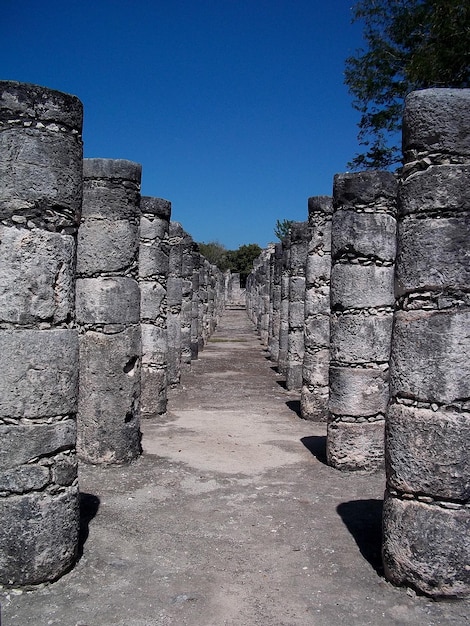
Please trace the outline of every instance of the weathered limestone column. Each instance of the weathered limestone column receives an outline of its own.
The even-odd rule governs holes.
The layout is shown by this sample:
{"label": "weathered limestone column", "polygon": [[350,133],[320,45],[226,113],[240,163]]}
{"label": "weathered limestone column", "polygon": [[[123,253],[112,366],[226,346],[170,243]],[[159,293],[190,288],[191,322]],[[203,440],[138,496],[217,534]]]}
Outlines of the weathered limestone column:
{"label": "weathered limestone column", "polygon": [[181,318],[182,296],[182,273],[183,251],[183,242],[184,232],[180,223],[171,221],[170,224],[170,232],[169,273],[167,286],[168,300],[168,314],[167,318],[168,338],[168,384],[173,387],[179,384],[181,375]]}
{"label": "weathered limestone column", "polygon": [[206,328],[208,295],[207,291],[208,277],[208,268],[209,264],[203,255],[200,255],[199,284],[199,298],[198,321],[198,351],[204,350],[203,349],[207,339],[207,335]]}
{"label": "weathered limestone column", "polygon": [[181,276],[182,292],[181,317],[181,363],[183,367],[189,367],[191,364],[192,353],[191,348],[191,326],[193,302],[193,272],[194,268],[193,251],[193,241],[190,235],[184,232],[182,242],[182,272]]}
{"label": "weathered limestone column", "polygon": [[75,280],[76,233],[82,198],[82,104],[76,97],[35,85],[0,81],[0,484],[0,583],[4,585],[33,585],[56,579],[72,566],[77,555],[79,524],[79,509],[76,452],[76,419],[78,388],[78,335],[75,324],[74,296]]}
{"label": "weathered limestone column", "polygon": [[310,234],[307,251],[304,337],[304,356],[302,372],[301,409],[301,417],[315,421],[328,421],[329,373],[330,315],[331,234],[331,221],[333,209],[332,197],[326,196],[315,196],[308,199],[308,219]]}
{"label": "weathered limestone column", "polygon": [[352,470],[374,470],[383,465],[384,453],[384,420],[389,396],[388,377],[394,298],[394,264],[396,252],[396,204],[397,184],[393,174],[385,171],[370,171],[361,173],[336,175],[334,181],[334,212],[332,218],[332,261],[330,295],[331,299],[330,354],[329,380],[330,384],[327,454],[328,463],[337,469]]}
{"label": "weathered limestone column", "polygon": [[386,462],[387,484],[384,508],[383,539],[383,560],[387,578],[397,584],[406,584],[434,597],[464,596],[470,593],[470,359],[470,200],[468,189],[470,170],[470,90],[432,89],[411,93],[406,101],[403,129],[404,166],[400,180],[396,302],[391,361],[391,399],[387,415],[386,440]]}
{"label": "weathered limestone column", "polygon": [[171,214],[171,203],[164,199],[146,196],[141,198],[140,240],[139,255],[139,282],[141,297],[142,366],[141,379],[141,418],[152,418],[166,413],[167,399],[167,284],[169,268],[169,222]]}
{"label": "weathered limestone column", "polygon": [[209,264],[209,276],[208,299],[208,339],[211,337],[214,331],[217,324],[217,286],[216,271],[217,269],[215,265]]}
{"label": "weathered limestone column", "polygon": [[291,231],[289,294],[288,329],[287,361],[286,366],[286,386],[288,390],[296,390],[301,391],[302,385],[302,373],[304,354],[305,284],[305,275],[307,256],[307,246],[310,235],[308,222],[297,222],[292,225]]}
{"label": "weathered limestone column", "polygon": [[261,341],[264,346],[268,346],[269,340],[269,333],[271,306],[270,305],[271,283],[271,260],[274,253],[274,244],[269,244],[265,250],[261,254],[262,265],[259,278],[260,286],[260,335]]}
{"label": "weathered limestone column", "polygon": [[285,376],[287,372],[287,362],[289,317],[290,267],[290,253],[291,237],[289,233],[281,242],[283,250],[281,272],[281,291],[280,314],[279,337],[279,347],[278,372]]}
{"label": "weathered limestone column", "polygon": [[191,343],[190,347],[191,351],[191,359],[194,360],[198,358],[199,350],[199,319],[200,297],[200,271],[201,257],[197,243],[193,242],[192,245],[192,261],[193,265],[192,282],[192,293],[191,318],[190,339]]}
{"label": "weathered limestone column", "polygon": [[79,231],[77,257],[77,285],[76,296],[77,320],[81,327],[80,346],[80,380],[77,447],[80,457],[87,462],[108,464],[129,462],[140,454],[140,382],[141,360],[140,291],[137,280],[138,268],[141,165],[125,160],[99,159],[84,159],[82,220]]}
{"label": "weathered limestone column", "polygon": [[271,295],[271,313],[269,339],[268,346],[271,360],[277,362],[279,358],[279,338],[280,316],[281,294],[282,251],[282,244],[279,243],[275,245],[272,259],[273,265]]}

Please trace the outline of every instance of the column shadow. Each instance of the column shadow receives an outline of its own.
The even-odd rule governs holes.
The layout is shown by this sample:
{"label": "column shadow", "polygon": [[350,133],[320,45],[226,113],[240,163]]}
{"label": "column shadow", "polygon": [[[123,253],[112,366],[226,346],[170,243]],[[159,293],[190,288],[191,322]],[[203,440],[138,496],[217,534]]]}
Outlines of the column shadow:
{"label": "column shadow", "polygon": [[344,502],[337,506],[337,512],[350,533],[353,537],[362,555],[371,565],[380,577],[384,573],[381,553],[383,500],[372,499]]}
{"label": "column shadow", "polygon": [[301,442],[317,460],[326,465],[327,465],[326,446],[326,436],[309,436],[301,438]]}
{"label": "column shadow", "polygon": [[301,417],[301,409],[300,400],[291,400],[286,402],[286,406],[292,411],[299,417]]}
{"label": "column shadow", "polygon": [[89,535],[89,523],[97,514],[100,504],[100,499],[95,495],[87,493],[80,493],[79,496],[80,518],[78,547],[78,558],[81,558],[83,554],[84,546]]}

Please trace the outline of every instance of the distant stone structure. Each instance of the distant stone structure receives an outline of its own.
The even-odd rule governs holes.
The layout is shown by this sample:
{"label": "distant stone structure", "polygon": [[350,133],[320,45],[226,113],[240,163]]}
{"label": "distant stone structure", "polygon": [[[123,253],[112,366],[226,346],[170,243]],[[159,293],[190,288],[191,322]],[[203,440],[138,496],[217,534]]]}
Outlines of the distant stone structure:
{"label": "distant stone structure", "polygon": [[227,308],[235,309],[239,308],[242,309],[246,308],[246,304],[245,289],[241,289],[240,273],[233,273],[228,270],[225,274],[225,278],[226,304]]}
{"label": "distant stone structure", "polygon": [[82,199],[82,104],[76,97],[42,87],[14,82],[0,81],[0,467],[0,583],[13,586],[32,585],[56,579],[73,566],[77,553],[79,526],[79,500],[76,453],[76,420],[78,389],[78,334],[75,323],[75,282],[76,234]]}

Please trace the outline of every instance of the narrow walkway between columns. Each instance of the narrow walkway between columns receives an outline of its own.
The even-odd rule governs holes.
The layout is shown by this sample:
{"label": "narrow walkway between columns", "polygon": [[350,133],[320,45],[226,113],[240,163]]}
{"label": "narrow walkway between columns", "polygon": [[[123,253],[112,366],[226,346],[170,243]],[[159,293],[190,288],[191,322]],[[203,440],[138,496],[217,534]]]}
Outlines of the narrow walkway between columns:
{"label": "narrow walkway between columns", "polygon": [[297,416],[298,393],[287,392],[245,312],[227,310],[210,342],[182,378],[182,387],[170,394],[169,411],[164,420],[143,422],[143,456],[129,466],[107,467],[84,465],[79,469],[83,508],[83,556],[72,571],[54,584],[21,594],[10,591],[3,594],[2,614],[4,626],[169,626],[278,626],[451,625],[467,623],[469,602],[437,603],[390,585],[382,578],[380,568],[380,517],[385,477],[381,474],[347,474],[326,466],[324,457],[326,426],[302,420]]}

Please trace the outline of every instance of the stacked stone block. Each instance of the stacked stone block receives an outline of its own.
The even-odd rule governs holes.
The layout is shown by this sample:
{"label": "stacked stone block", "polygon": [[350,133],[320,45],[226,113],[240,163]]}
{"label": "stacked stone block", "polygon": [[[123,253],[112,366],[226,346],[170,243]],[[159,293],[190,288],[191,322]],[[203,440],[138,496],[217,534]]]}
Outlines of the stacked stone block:
{"label": "stacked stone block", "polygon": [[339,174],[334,178],[331,253],[332,257],[331,282],[330,288],[331,316],[330,322],[329,415],[327,439],[327,462],[337,469],[352,470],[374,470],[384,464],[384,422],[388,399],[388,375],[394,300],[394,266],[396,251],[396,199],[397,187],[394,175],[389,172],[372,171],[354,174]]}
{"label": "stacked stone block", "polygon": [[199,312],[201,304],[200,289],[200,273],[201,257],[198,246],[194,241],[192,244],[192,264],[193,268],[192,277],[192,291],[191,314],[190,343],[191,357],[192,361],[198,358],[199,350],[199,337],[200,333],[199,324]]}
{"label": "stacked stone block", "polygon": [[181,356],[182,344],[181,340],[182,276],[183,250],[184,231],[180,223],[172,221],[170,224],[169,235],[170,250],[169,255],[169,271],[167,287],[168,291],[168,305],[167,318],[168,340],[168,384],[173,387],[179,384],[181,375]]}
{"label": "stacked stone block", "polygon": [[470,167],[470,90],[431,89],[410,94],[407,99],[403,126],[404,166],[400,179],[396,302],[391,361],[391,398],[387,416],[386,441],[386,463],[387,485],[384,504],[383,555],[386,576],[395,583],[408,585],[436,597],[464,596],[470,592],[470,467],[469,463],[470,417],[470,249],[470,201],[468,190]]}
{"label": "stacked stone block", "polygon": [[0,467],[0,582],[5,585],[32,585],[56,579],[73,565],[78,548],[79,514],[76,451],[76,419],[78,388],[78,335],[75,324],[74,292],[75,280],[76,233],[82,197],[82,104],[76,97],[34,85],[0,81]]}
{"label": "stacked stone block", "polygon": [[270,275],[271,284],[270,291],[270,299],[271,299],[268,346],[271,361],[277,362],[279,358],[279,338],[280,316],[281,292],[282,253],[283,255],[282,243],[275,244],[272,259],[272,271]]}
{"label": "stacked stone block", "polygon": [[308,243],[305,277],[306,283],[305,294],[304,355],[302,373],[301,408],[301,417],[315,421],[328,421],[330,319],[330,284],[331,262],[331,221],[333,208],[331,196],[316,196],[308,199],[308,220],[310,235]]}
{"label": "stacked stone block", "polygon": [[78,239],[76,305],[78,322],[80,326],[80,381],[77,447],[81,458],[87,462],[108,464],[128,462],[140,455],[140,380],[141,360],[140,291],[138,281],[138,268],[141,165],[129,161],[106,159],[85,159],[83,170],[83,207]]}
{"label": "stacked stone block", "polygon": [[198,322],[198,346],[199,350],[203,349],[209,337],[207,329],[208,307],[208,292],[209,270],[210,265],[203,255],[200,255],[199,274],[199,299]]}
{"label": "stacked stone block", "polygon": [[181,318],[181,363],[183,367],[187,367],[191,365],[192,354],[191,345],[191,330],[193,303],[193,278],[194,268],[193,241],[190,235],[184,232],[182,243],[182,273],[181,277],[182,291]]}
{"label": "stacked stone block", "polygon": [[166,413],[167,399],[167,284],[169,268],[169,222],[171,214],[171,203],[164,199],[146,196],[141,198],[140,240],[139,255],[139,282],[141,297],[142,366],[141,379],[141,418],[152,418]]}
{"label": "stacked stone block", "polygon": [[248,278],[246,294],[248,315],[255,325],[263,345],[268,345],[269,326],[270,314],[270,287],[271,259],[274,249],[273,245],[268,245],[254,261],[252,271]]}
{"label": "stacked stone block", "polygon": [[286,366],[286,386],[288,390],[300,391],[302,387],[302,373],[304,354],[305,287],[305,274],[307,258],[307,247],[310,236],[310,231],[307,222],[297,222],[292,225],[290,239],[289,288],[287,353]]}
{"label": "stacked stone block", "polygon": [[281,283],[280,317],[279,326],[279,342],[278,365],[278,372],[283,375],[287,374],[288,335],[289,325],[289,306],[290,284],[290,257],[291,235],[287,234],[282,241]]}

